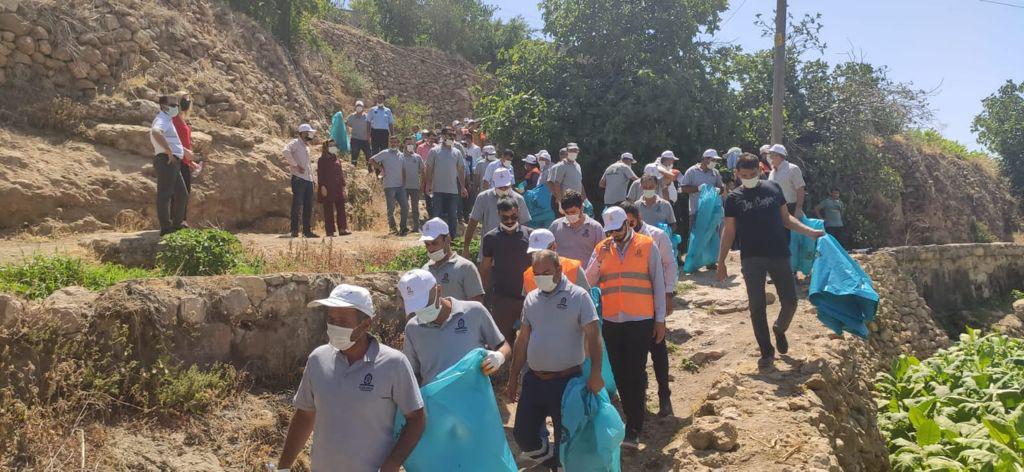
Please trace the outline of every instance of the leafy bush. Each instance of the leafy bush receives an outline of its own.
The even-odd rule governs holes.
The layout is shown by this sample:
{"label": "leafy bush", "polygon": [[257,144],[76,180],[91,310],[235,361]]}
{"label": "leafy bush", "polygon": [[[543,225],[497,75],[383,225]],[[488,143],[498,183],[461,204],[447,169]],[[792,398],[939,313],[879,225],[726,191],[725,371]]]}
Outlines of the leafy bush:
{"label": "leafy bush", "polygon": [[891,464],[894,471],[943,470],[1006,471],[1021,470],[1024,457],[1024,341],[998,334],[980,335],[978,331],[968,328],[957,344],[922,362],[911,356],[901,356],[895,360],[890,373],[881,373],[876,378],[879,412],[879,427],[888,440]]}
{"label": "leafy bush", "polygon": [[243,255],[243,247],[236,236],[226,231],[211,229],[186,229],[163,236],[156,259],[157,265],[165,275],[183,275],[188,276],[225,274],[234,270],[245,261]]}
{"label": "leafy bush", "polygon": [[[414,247],[404,249],[397,254],[393,259],[382,265],[372,265],[367,267],[367,272],[386,271],[398,271],[402,272],[418,268],[420,268],[429,261],[425,246],[421,244]],[[470,242],[470,250],[469,259],[475,262],[479,251],[479,238],[476,238]],[[457,253],[461,254],[461,249],[463,244],[461,238],[455,238],[452,243],[452,250]]]}
{"label": "leafy bush", "polygon": [[0,292],[10,292],[32,299],[45,298],[61,288],[72,286],[82,286],[92,290],[99,290],[125,280],[151,277],[157,274],[153,271],[136,268],[130,268],[115,264],[94,264],[83,261],[82,259],[59,255],[49,256],[37,256],[24,262],[0,265]]}

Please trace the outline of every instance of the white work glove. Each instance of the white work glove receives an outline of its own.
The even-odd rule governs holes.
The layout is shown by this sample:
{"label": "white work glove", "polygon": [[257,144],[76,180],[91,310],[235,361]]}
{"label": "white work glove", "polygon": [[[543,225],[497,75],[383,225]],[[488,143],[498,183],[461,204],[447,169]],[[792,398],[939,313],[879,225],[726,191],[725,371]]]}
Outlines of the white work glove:
{"label": "white work glove", "polygon": [[487,351],[487,354],[481,364],[481,366],[485,375],[492,375],[498,371],[505,361],[505,357],[500,351]]}
{"label": "white work glove", "polygon": [[291,468],[277,468],[276,464],[271,463],[267,463],[266,466],[266,471],[269,472],[291,472]]}

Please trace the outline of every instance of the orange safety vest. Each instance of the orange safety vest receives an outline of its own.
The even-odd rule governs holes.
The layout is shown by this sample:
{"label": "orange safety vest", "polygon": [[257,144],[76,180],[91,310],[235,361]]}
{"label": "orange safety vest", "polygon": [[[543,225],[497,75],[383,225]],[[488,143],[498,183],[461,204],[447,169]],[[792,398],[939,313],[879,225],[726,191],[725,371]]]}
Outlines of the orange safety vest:
{"label": "orange safety vest", "polygon": [[601,289],[602,312],[612,316],[621,313],[637,318],[654,318],[654,292],[648,266],[650,254],[654,247],[653,239],[648,236],[635,232],[627,252],[621,260],[612,237],[608,237],[598,244],[598,261],[600,265],[600,276],[598,284]]}
{"label": "orange safety vest", "polygon": [[[581,262],[574,259],[563,257],[559,257],[560,263],[562,269],[562,273],[571,283],[575,284],[579,270],[581,266]],[[524,273],[524,293],[528,293],[537,288],[535,280],[532,265]]]}

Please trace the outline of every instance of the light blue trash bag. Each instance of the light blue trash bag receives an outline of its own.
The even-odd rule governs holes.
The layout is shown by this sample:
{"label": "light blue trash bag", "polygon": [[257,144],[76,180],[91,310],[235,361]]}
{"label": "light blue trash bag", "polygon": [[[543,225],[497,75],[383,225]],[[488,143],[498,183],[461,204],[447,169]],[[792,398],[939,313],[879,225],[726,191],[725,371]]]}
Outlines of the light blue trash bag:
{"label": "light blue trash bag", "polygon": [[[617,391],[616,384],[608,356],[606,347],[602,341],[602,375],[605,385],[605,390],[611,398],[615,396]],[[603,317],[601,305],[601,292],[599,287],[592,287],[590,293],[592,301],[593,300],[599,319],[599,326],[603,333]],[[582,372],[589,375],[591,362],[587,355],[582,366]]]}
{"label": "light blue trash bag", "polygon": [[879,296],[873,288],[871,279],[856,261],[852,259],[833,236],[827,235],[817,240],[817,256],[814,260],[809,289],[809,300],[816,307],[819,320],[838,335],[845,330],[863,338],[867,337],[869,333],[866,323],[875,319]]}
{"label": "light blue trash bag", "polygon": [[332,118],[332,123],[329,132],[331,139],[333,139],[340,152],[346,153],[350,152],[350,144],[344,117],[343,113],[339,111],[334,114]]}
{"label": "light blue trash bag", "polygon": [[[673,233],[666,223],[659,223],[655,226],[665,232],[669,237],[670,242],[672,247],[673,258],[678,261],[679,255],[679,246],[681,242],[682,238],[679,234]],[[682,271],[681,267],[679,270]]]}
{"label": "light blue trash bag", "polygon": [[721,198],[716,187],[705,184],[701,184],[699,191],[699,196],[697,208],[697,215],[694,225],[691,229],[688,244],[688,249],[683,268],[683,273],[691,273],[696,271],[701,267],[716,264],[720,247],[720,237],[719,228],[724,218],[724,211]]}
{"label": "light blue trash bag", "polygon": [[585,377],[577,377],[570,380],[567,384],[562,397],[562,441],[559,452],[563,468],[568,472],[617,472],[621,470],[620,447],[625,431],[624,423],[617,411],[610,401],[607,391],[603,390],[596,396],[586,388]]}
{"label": "light blue trash bag", "polygon": [[[816,243],[814,239],[808,236],[792,231],[790,241],[790,260],[793,271],[803,273],[805,276],[811,274],[816,252]],[[813,219],[807,218],[805,214],[799,219],[804,225],[816,230],[824,230],[824,222],[820,219]]]}
{"label": "light blue trash bag", "polygon": [[[435,380],[421,388],[427,416],[426,428],[421,439],[403,465],[407,472],[429,472],[454,470],[471,471],[518,471],[517,466],[507,442],[490,379],[483,374],[480,365],[486,354],[484,349],[478,348],[469,352],[456,364],[440,373]],[[399,411],[396,415],[394,435],[397,439],[406,420]]]}
{"label": "light blue trash bag", "polygon": [[523,196],[530,214],[532,218],[529,224],[530,228],[540,228],[544,229],[548,228],[555,218],[555,214],[551,207],[551,200],[552,196],[546,185],[539,185],[533,189],[526,191]]}

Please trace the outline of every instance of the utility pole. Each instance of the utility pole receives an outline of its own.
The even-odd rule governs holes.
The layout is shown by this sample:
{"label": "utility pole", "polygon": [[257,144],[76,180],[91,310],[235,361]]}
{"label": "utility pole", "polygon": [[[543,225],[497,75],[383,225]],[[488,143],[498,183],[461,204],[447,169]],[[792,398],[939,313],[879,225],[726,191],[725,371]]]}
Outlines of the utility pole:
{"label": "utility pole", "polygon": [[784,123],[783,110],[785,91],[785,70],[786,64],[785,55],[786,17],[787,0],[777,0],[774,42],[772,110],[771,121],[771,144],[782,144]]}

